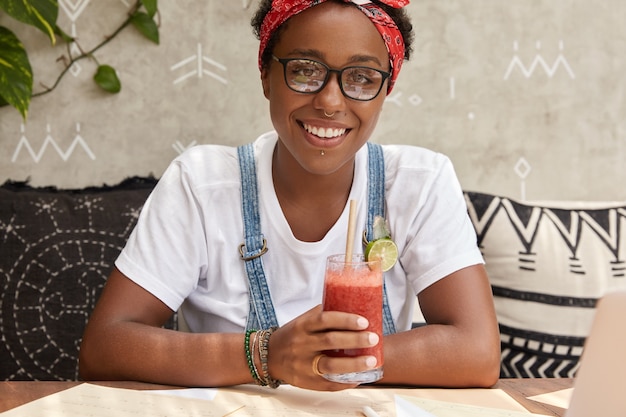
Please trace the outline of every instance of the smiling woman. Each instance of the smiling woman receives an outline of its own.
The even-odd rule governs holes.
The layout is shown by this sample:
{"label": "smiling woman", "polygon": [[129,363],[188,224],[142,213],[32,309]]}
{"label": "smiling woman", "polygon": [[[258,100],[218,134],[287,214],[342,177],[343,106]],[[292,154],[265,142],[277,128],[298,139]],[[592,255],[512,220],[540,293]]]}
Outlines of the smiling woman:
{"label": "smiling woman", "polygon": [[[384,351],[384,377],[379,383],[440,386],[491,386],[499,376],[499,338],[491,292],[461,189],[448,157],[414,146],[373,145],[370,141],[386,99],[411,51],[412,26],[403,8],[409,1],[323,0],[262,0],[251,24],[260,40],[258,64],[274,130],[239,148],[211,145],[195,146],[184,153],[169,166],[145,205],[136,226],[119,258],[85,331],[80,357],[82,376],[87,379],[132,379],[181,385],[219,386],[254,382],[276,388],[283,382],[309,389],[335,391],[357,385],[326,380],[324,374],[354,373],[381,368],[376,356],[331,357],[324,352],[339,350],[362,352],[371,347]],[[321,309],[326,258],[346,251],[346,229],[356,223],[359,235],[374,237],[374,218],[384,223],[386,248],[393,242],[395,263],[388,262],[381,302],[385,336],[368,331],[369,321],[360,315]],[[192,333],[173,332],[160,327],[174,311],[180,311]],[[412,312],[418,301],[428,325],[411,330]],[[362,256],[366,239],[353,250]],[[359,202],[350,211],[348,201]]]}

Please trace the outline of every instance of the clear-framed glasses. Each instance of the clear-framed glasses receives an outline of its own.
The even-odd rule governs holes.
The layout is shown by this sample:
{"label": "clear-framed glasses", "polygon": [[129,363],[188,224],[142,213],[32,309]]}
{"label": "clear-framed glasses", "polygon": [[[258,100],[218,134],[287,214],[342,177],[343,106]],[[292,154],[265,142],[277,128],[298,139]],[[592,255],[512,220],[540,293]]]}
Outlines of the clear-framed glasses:
{"label": "clear-framed glasses", "polygon": [[362,66],[350,66],[339,69],[332,69],[325,64],[311,59],[295,58],[278,58],[272,54],[273,59],[283,65],[285,82],[291,90],[301,93],[316,93],[322,90],[328,82],[331,73],[337,73],[341,92],[348,98],[360,101],[369,101],[378,96],[386,79],[390,77],[390,73],[378,69]]}

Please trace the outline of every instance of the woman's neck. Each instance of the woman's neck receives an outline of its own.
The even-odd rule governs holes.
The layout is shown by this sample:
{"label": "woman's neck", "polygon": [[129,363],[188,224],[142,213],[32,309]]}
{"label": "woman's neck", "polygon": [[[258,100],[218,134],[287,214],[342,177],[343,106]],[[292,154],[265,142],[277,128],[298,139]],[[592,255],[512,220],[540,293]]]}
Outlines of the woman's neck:
{"label": "woman's neck", "polygon": [[279,141],[274,151],[272,162],[272,174],[275,191],[283,213],[288,222],[295,237],[300,240],[312,242],[321,240],[341,216],[349,197],[354,173],[354,161],[327,175],[318,175],[305,170]]}

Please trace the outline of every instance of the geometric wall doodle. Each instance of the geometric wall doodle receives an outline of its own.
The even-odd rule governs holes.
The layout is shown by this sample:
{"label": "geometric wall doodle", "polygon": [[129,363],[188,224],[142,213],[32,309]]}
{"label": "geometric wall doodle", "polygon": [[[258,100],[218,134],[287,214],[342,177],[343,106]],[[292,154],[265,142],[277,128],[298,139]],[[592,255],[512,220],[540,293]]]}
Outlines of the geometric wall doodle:
{"label": "geometric wall doodle", "polygon": [[554,77],[557,72],[562,69],[568,74],[571,79],[575,79],[576,77],[569,63],[566,59],[563,53],[564,47],[564,43],[561,39],[559,43],[559,53],[552,65],[548,64],[547,60],[540,53],[542,46],[541,42],[537,41],[535,45],[537,52],[530,64],[526,65],[517,53],[519,50],[519,43],[515,40],[513,47],[515,53],[504,75],[504,80],[508,80],[516,69],[526,78],[530,78],[538,72],[537,69],[543,69],[543,73],[550,78]]}
{"label": "geometric wall doodle", "polygon": [[173,72],[178,71],[182,68],[190,67],[191,69],[176,78],[173,82],[173,84],[178,84],[194,76],[201,78],[206,75],[218,81],[223,84],[228,84],[228,80],[221,75],[211,70],[205,68],[205,64],[209,64],[212,68],[219,70],[223,73],[228,71],[224,65],[212,59],[207,56],[203,55],[202,44],[198,42],[196,53],[182,60],[171,66],[170,70]]}
{"label": "geometric wall doodle", "polygon": [[24,124],[21,125],[21,135],[12,157],[11,162],[15,163],[23,150],[29,155],[36,164],[42,160],[49,146],[55,151],[57,155],[61,157],[63,161],[67,162],[74,153],[75,149],[79,147],[84,151],[91,160],[95,160],[96,156],[90,148],[80,133],[80,124],[76,122],[76,135],[67,149],[64,151],[51,134],[51,129],[50,124],[46,125],[47,134],[39,150],[35,150],[28,138],[26,137]]}

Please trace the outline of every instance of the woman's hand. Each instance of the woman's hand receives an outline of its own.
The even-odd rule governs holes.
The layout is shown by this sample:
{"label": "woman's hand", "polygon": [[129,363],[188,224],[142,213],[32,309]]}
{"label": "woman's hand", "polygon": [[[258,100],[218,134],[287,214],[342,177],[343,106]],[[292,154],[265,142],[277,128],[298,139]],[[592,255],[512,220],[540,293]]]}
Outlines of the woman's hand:
{"label": "woman's hand", "polygon": [[[269,354],[269,372],[272,377],[298,387],[315,390],[337,391],[357,386],[357,384],[332,383],[316,373],[343,373],[364,371],[377,367],[376,358],[372,356],[344,357],[331,357],[324,355],[322,351],[336,349],[354,349],[371,347],[381,342],[376,333],[365,331],[368,326],[368,320],[358,315],[343,312],[323,311],[322,306],[318,305],[275,331],[270,339]],[[317,361],[316,356],[323,354]]]}

